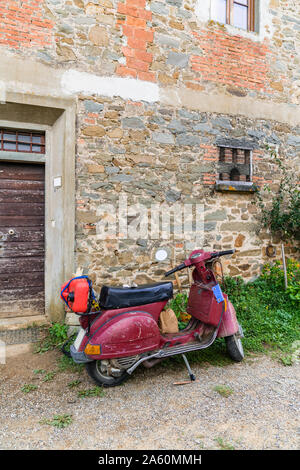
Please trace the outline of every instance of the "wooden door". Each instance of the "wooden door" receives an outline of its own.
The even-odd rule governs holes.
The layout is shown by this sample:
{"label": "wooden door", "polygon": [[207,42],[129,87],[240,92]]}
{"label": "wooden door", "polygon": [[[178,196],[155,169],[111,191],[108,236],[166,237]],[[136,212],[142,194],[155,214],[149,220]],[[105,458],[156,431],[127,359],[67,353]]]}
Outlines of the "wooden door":
{"label": "wooden door", "polygon": [[44,223],[45,213],[45,188],[44,165],[0,162],[0,318],[44,314],[44,237],[45,227]]}

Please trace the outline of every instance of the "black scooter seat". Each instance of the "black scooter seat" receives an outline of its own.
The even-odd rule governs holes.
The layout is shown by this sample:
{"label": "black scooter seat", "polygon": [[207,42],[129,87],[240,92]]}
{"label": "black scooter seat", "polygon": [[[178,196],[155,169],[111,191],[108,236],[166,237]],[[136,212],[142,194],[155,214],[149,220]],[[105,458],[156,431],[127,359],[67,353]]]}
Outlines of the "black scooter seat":
{"label": "black scooter seat", "polygon": [[124,287],[102,286],[99,299],[99,304],[102,309],[117,309],[142,305],[168,300],[173,297],[173,286],[172,282],[162,282],[146,285],[141,285],[137,287]]}

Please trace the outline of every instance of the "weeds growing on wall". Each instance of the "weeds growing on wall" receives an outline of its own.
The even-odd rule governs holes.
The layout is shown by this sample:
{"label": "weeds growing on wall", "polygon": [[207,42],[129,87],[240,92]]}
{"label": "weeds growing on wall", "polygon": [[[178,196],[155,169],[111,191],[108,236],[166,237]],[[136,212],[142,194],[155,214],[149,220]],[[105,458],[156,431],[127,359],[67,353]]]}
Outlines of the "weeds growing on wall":
{"label": "weeds growing on wall", "polygon": [[[280,176],[279,186],[276,190],[271,189],[270,185],[266,185],[261,189],[257,189],[255,202],[260,209],[260,222],[263,228],[267,228],[273,236],[279,237],[282,241],[291,240],[300,241],[300,191],[297,182],[299,178],[295,173],[287,169],[283,162],[275,151],[267,147],[267,149],[270,153],[270,157],[278,169]],[[265,195],[271,194],[271,202],[266,204]]]}

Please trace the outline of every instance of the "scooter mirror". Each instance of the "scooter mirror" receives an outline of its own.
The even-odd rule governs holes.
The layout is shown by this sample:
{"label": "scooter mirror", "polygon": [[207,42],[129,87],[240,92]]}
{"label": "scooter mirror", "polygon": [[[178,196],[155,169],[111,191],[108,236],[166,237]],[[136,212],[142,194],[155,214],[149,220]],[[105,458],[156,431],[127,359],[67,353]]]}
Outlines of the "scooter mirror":
{"label": "scooter mirror", "polygon": [[160,249],[155,253],[155,257],[157,261],[162,261],[166,260],[168,256],[168,252],[164,249]]}

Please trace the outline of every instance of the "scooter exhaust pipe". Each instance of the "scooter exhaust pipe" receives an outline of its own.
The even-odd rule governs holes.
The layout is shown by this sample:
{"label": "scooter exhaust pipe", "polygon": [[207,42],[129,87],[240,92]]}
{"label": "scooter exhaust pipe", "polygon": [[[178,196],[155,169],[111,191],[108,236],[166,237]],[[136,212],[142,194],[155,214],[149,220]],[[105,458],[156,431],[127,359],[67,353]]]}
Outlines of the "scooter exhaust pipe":
{"label": "scooter exhaust pipe", "polygon": [[151,368],[157,364],[163,361],[163,359],[161,359],[157,358],[157,359],[150,360],[146,360],[142,363],[144,367],[148,369]]}
{"label": "scooter exhaust pipe", "polygon": [[161,351],[159,351],[155,353],[154,354],[149,356],[143,357],[140,359],[132,366],[126,370],[127,373],[131,375],[133,372],[140,364],[146,362],[144,361],[148,361],[153,358],[155,361],[155,358],[161,354]]}

